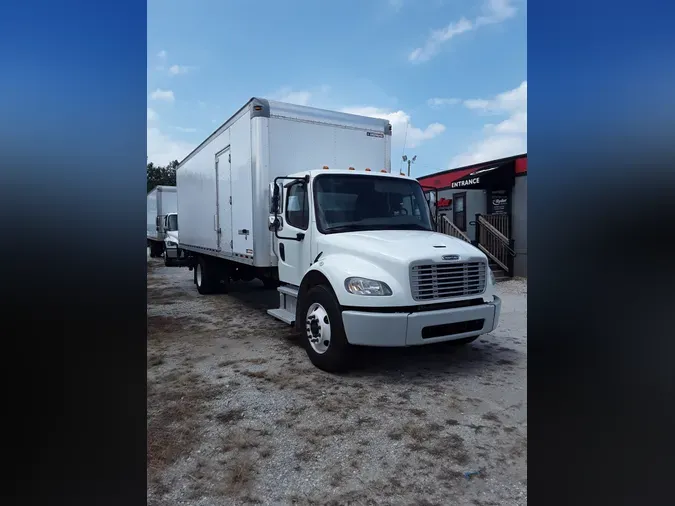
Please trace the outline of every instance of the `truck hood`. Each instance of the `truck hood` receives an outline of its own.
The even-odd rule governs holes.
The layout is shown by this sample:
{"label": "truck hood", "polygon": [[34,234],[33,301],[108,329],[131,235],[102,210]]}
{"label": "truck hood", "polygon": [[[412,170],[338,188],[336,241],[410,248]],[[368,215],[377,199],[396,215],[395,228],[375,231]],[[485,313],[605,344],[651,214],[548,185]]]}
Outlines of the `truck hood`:
{"label": "truck hood", "polygon": [[459,255],[461,259],[475,258],[486,259],[485,255],[475,247],[465,241],[443,234],[435,232],[412,230],[382,230],[378,231],[349,232],[325,235],[318,240],[319,250],[325,255],[333,253],[340,253],[356,255],[360,257],[396,264],[407,264],[416,260],[441,260],[443,256],[452,254]]}

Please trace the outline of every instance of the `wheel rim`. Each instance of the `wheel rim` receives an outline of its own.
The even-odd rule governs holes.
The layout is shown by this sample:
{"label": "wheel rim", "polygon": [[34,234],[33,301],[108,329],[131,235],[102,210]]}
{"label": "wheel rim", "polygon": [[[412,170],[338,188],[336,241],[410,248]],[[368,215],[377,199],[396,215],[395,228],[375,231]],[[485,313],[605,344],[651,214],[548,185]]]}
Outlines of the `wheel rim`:
{"label": "wheel rim", "polygon": [[199,263],[196,267],[196,278],[197,286],[200,287],[201,287],[202,283],[202,271],[201,266]]}
{"label": "wheel rim", "polygon": [[325,353],[329,349],[331,338],[331,330],[329,317],[325,308],[318,303],[312,303],[308,310],[306,317],[306,335],[312,348],[316,353],[321,354]]}

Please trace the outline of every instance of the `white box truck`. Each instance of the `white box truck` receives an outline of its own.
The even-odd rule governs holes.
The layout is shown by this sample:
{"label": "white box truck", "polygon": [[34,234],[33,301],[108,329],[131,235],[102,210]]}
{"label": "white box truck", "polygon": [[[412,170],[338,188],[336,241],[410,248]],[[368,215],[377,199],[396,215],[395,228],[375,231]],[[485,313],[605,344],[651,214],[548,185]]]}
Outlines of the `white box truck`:
{"label": "white box truck", "polygon": [[177,212],[177,188],[173,186],[158,185],[147,194],[147,212],[146,225],[147,245],[150,250],[150,257],[158,257],[163,254],[165,247],[166,232],[165,227],[166,223],[165,216]]}
{"label": "white box truck", "polygon": [[180,219],[179,247],[187,252],[198,293],[209,294],[225,290],[232,280],[260,278],[267,286],[278,287],[280,306],[267,312],[299,331],[311,362],[325,371],[348,369],[353,346],[412,346],[451,340],[466,344],[497,327],[501,304],[494,292],[494,280],[485,255],[470,244],[435,231],[434,220],[427,197],[417,181],[402,174],[391,174],[391,126],[389,121],[253,98],[195,149],[177,166],[178,212]]}

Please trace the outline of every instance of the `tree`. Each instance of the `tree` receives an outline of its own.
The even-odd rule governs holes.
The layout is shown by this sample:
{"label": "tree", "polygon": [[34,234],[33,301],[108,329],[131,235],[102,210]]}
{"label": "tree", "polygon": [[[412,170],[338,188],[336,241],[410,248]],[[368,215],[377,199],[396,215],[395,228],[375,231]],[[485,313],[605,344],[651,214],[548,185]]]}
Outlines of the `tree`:
{"label": "tree", "polygon": [[175,186],[176,184],[176,170],[179,162],[175,160],[170,162],[167,166],[160,166],[156,165],[152,162],[147,162],[147,192],[149,192],[158,185]]}

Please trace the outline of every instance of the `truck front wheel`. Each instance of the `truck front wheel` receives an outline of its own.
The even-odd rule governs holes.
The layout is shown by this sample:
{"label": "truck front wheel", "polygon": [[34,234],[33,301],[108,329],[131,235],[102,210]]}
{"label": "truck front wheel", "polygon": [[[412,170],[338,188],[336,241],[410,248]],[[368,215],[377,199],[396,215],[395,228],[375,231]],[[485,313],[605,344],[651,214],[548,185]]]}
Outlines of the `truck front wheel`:
{"label": "truck front wheel", "polygon": [[340,307],[334,295],[328,287],[319,285],[310,289],[305,296],[300,314],[304,317],[304,323],[301,327],[304,337],[302,341],[311,362],[317,367],[328,372],[338,372],[346,370],[350,363],[351,347],[347,340],[343,325]]}

